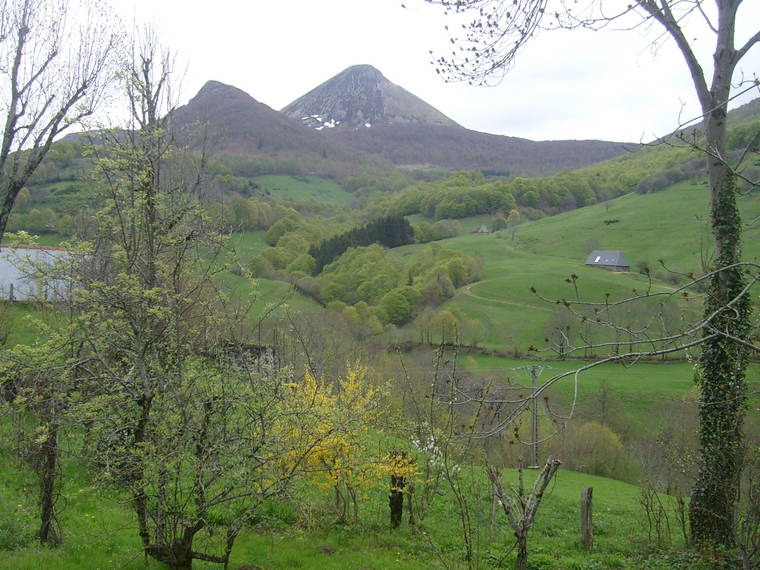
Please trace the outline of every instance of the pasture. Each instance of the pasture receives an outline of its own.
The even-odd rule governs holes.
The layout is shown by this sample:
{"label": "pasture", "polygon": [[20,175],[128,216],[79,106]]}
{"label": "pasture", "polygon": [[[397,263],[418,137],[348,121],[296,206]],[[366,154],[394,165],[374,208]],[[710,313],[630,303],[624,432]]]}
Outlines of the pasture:
{"label": "pasture", "polygon": [[264,175],[252,179],[261,188],[257,191],[275,200],[283,202],[304,202],[313,201],[323,204],[348,205],[354,201],[354,196],[330,180],[314,176]]}

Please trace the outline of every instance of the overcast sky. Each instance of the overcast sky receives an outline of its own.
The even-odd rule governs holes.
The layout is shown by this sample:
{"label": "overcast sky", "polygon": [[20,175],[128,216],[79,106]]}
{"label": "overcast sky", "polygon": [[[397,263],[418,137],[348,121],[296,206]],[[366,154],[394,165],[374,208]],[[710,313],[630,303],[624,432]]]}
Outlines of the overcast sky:
{"label": "overcast sky", "polygon": [[[526,47],[515,67],[497,87],[479,87],[444,83],[431,65],[429,50],[442,54],[452,51],[444,25],[451,23],[437,7],[426,5],[420,0],[185,0],[111,0],[126,22],[154,23],[164,43],[177,53],[184,73],[180,101],[187,101],[209,80],[214,79],[241,88],[257,100],[278,110],[350,65],[372,64],[390,80],[421,98],[463,126],[474,130],[540,140],[561,139],[596,139],[637,142],[665,134],[677,126],[679,115],[684,119],[699,115],[696,99],[685,64],[672,43],[666,43],[654,54],[649,46],[659,30],[587,32],[575,31],[545,32]],[[757,29],[760,18],[760,0],[745,0],[738,16],[737,46]],[[740,65],[745,77],[760,76],[760,46],[756,46]],[[712,38],[695,25],[690,34],[709,56]],[[743,102],[760,95],[756,88]]]}

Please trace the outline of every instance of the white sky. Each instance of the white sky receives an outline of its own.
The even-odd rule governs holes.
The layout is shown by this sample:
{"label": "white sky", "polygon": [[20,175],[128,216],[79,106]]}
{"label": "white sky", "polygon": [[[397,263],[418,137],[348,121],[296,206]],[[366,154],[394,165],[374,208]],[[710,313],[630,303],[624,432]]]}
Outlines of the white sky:
{"label": "white sky", "polygon": [[[421,98],[463,126],[480,131],[541,140],[558,139],[596,139],[639,142],[667,133],[678,125],[679,112],[684,120],[698,115],[695,95],[685,64],[672,43],[666,43],[654,55],[649,46],[656,33],[633,32],[547,32],[532,41],[518,59],[516,66],[497,87],[471,87],[464,84],[447,84],[434,72],[429,52],[448,53],[452,50],[443,26],[450,23],[438,8],[418,0],[189,0],[112,0],[112,4],[127,22],[153,22],[166,46],[176,51],[185,71],[180,100],[187,101],[210,79],[236,86],[276,110],[281,108],[352,64],[372,64],[393,82]],[[760,0],[746,0],[738,13],[737,47],[758,28],[760,20]],[[760,76],[760,46],[756,46],[740,64],[744,77]],[[708,58],[711,38],[695,27],[690,33],[697,43],[703,38]],[[760,96],[758,88],[736,103]]]}

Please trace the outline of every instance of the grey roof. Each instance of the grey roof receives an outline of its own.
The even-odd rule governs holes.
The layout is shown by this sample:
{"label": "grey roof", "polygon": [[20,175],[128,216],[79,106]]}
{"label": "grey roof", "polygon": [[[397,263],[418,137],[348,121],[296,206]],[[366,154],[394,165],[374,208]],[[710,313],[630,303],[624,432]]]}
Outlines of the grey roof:
{"label": "grey roof", "polygon": [[590,253],[586,259],[585,264],[590,265],[616,266],[621,267],[629,267],[630,265],[620,250],[595,250]]}

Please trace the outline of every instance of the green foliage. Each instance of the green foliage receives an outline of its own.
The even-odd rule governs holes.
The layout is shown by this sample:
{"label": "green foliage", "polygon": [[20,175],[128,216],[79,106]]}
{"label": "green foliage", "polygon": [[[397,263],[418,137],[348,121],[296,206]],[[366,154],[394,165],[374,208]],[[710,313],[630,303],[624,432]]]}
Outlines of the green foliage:
{"label": "green foliage", "polygon": [[374,315],[381,322],[401,325],[407,322],[423,304],[435,305],[453,296],[456,288],[477,280],[480,274],[480,265],[475,259],[460,252],[443,248],[435,243],[420,250],[410,257],[402,258],[376,245],[363,248],[351,248],[337,260],[324,268],[323,272],[315,279],[314,291],[325,304],[338,301],[359,307],[361,303],[377,305],[378,314]]}
{"label": "green foliage", "polygon": [[507,219],[501,216],[496,216],[491,224],[490,231],[492,232],[496,232],[507,228],[509,224],[508,223]]}
{"label": "green foliage", "polygon": [[429,222],[422,222],[413,226],[415,239],[418,243],[425,243],[455,237],[462,234],[462,230],[461,225],[457,220],[440,220],[431,225]]}
{"label": "green foliage", "polygon": [[306,253],[303,253],[288,264],[286,268],[289,273],[299,273],[305,275],[310,275],[314,273],[316,265],[315,259]]}
{"label": "green foliage", "polygon": [[402,292],[399,287],[386,293],[380,301],[380,307],[385,313],[386,317],[389,322],[398,326],[405,324],[411,317],[412,306],[407,298]]}
{"label": "green foliage", "polygon": [[[577,427],[567,427],[568,433],[562,435],[564,448],[562,453],[563,463],[568,469],[582,471],[586,473],[636,483],[638,479],[638,475],[636,465],[629,457],[619,436],[611,428],[595,421],[588,421]],[[560,442],[550,442],[551,445]]]}
{"label": "green foliage", "polygon": [[[692,536],[697,543],[711,545],[715,543],[730,546],[734,544],[735,504],[742,470],[745,442],[742,427],[746,410],[747,388],[745,373],[750,350],[743,340],[748,338],[752,327],[750,296],[742,294],[748,282],[743,268],[735,265],[741,261],[741,218],[739,213],[734,176],[728,174],[714,191],[711,207],[712,223],[719,252],[715,260],[704,305],[704,316],[711,326],[702,332],[706,339],[699,362],[697,381],[700,388],[699,427],[700,454],[699,471],[692,493],[690,507],[690,520]],[[712,330],[723,331],[723,335],[713,335]]]}
{"label": "green foliage", "polygon": [[265,240],[270,246],[276,246],[281,237],[287,233],[292,231],[297,227],[298,221],[293,217],[283,217],[273,224],[269,229],[266,234]]}

